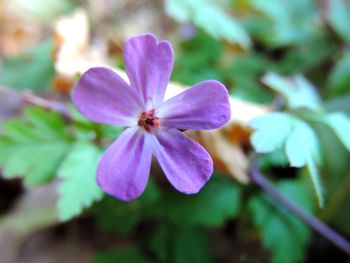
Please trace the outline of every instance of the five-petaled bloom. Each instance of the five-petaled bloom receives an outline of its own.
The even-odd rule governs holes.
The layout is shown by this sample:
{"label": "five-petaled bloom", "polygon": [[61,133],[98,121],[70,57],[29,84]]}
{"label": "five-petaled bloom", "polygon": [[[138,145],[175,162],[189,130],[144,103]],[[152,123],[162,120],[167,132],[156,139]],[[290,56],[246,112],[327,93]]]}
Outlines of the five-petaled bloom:
{"label": "five-petaled bloom", "polygon": [[129,201],[138,197],[144,190],[149,177],[152,154],[156,157],[168,180],[178,191],[188,194],[197,193],[212,175],[213,167],[213,162],[210,156],[202,146],[189,138],[179,130],[190,129],[198,130],[219,128],[229,120],[231,113],[227,90],[221,83],[211,80],[202,82],[163,102],[165,91],[168,84],[173,65],[173,51],[170,43],[166,41],[159,42],[151,33],[132,37],[126,43],[124,49],[124,59],[126,72],[130,81],[130,85],[113,71],[107,68],[99,67],[89,69],[80,79],[73,91],[72,99],[76,107],[83,115],[96,122],[127,127],[122,133],[109,147],[102,157],[97,170],[97,181],[100,187],[107,193],[121,200]]}

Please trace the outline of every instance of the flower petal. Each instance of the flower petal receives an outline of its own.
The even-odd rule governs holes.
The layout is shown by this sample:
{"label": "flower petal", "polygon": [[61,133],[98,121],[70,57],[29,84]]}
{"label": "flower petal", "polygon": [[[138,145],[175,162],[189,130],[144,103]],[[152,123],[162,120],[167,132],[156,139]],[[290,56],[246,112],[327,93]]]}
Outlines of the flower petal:
{"label": "flower petal", "polygon": [[138,197],[144,190],[148,180],[150,169],[152,154],[152,146],[150,136],[141,132],[138,128],[128,128],[109,147],[102,157],[97,170],[97,182],[102,189],[109,194],[121,200],[129,201]]}
{"label": "flower petal", "polygon": [[165,91],[169,81],[173,65],[173,52],[171,44],[167,41],[158,42],[157,38],[151,34],[143,35],[132,37],[126,42],[124,49],[124,61],[127,74],[130,80],[131,86],[135,88],[143,96],[144,103],[148,105],[148,110],[157,106],[161,103],[164,97]]}
{"label": "flower petal", "polygon": [[75,87],[72,94],[72,100],[79,111],[85,116],[93,121],[108,124],[126,126],[133,126],[137,125],[138,117],[142,110],[142,105],[134,90],[118,75],[111,69],[100,67],[90,69],[84,73]]}
{"label": "flower petal", "polygon": [[181,132],[175,129],[160,129],[156,136],[153,136],[154,142],[154,153],[167,178],[174,187],[179,191],[188,194],[197,193],[212,175],[213,169],[213,162],[207,151],[199,144],[189,138]]}
{"label": "flower petal", "polygon": [[156,111],[156,115],[161,119],[161,126],[183,129],[194,129],[201,130],[218,128],[225,124],[230,119],[231,111],[227,90],[223,84],[213,80],[208,80],[200,83],[188,89],[163,103],[160,106]]}

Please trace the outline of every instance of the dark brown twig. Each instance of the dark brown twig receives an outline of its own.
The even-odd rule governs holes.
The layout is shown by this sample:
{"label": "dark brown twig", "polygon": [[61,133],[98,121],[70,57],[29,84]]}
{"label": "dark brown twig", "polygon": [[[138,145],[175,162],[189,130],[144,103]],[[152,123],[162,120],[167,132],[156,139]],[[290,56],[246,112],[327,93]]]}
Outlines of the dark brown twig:
{"label": "dark brown twig", "polygon": [[254,157],[250,169],[250,174],[252,181],[262,189],[279,203],[289,210],[306,224],[325,238],[331,242],[337,247],[342,250],[347,254],[350,255],[350,243],[343,237],[321,221],[317,218],[303,210],[294,203],[282,195],[265,177],[261,172]]}

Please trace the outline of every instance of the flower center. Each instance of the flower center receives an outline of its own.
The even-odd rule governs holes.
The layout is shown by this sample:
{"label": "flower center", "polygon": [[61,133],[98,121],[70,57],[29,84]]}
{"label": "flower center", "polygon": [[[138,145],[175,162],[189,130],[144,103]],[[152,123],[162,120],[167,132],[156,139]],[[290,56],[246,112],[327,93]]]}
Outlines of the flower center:
{"label": "flower center", "polygon": [[142,112],[139,119],[138,124],[139,126],[144,128],[147,132],[150,132],[152,129],[159,128],[160,124],[160,122],[159,118],[155,116],[155,110],[153,109],[147,112]]}

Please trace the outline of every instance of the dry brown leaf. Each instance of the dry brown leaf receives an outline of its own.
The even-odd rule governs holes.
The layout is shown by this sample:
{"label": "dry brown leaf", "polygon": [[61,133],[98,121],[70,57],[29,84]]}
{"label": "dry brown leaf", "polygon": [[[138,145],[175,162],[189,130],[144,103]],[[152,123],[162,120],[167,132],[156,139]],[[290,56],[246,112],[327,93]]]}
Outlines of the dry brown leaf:
{"label": "dry brown leaf", "polygon": [[87,15],[83,9],[78,9],[71,15],[62,17],[55,22],[54,29],[54,63],[57,74],[55,85],[55,89],[62,91],[66,91],[68,86],[72,87],[76,75],[85,71],[92,67],[108,65],[105,49],[105,45],[91,45],[89,36],[90,32]]}
{"label": "dry brown leaf", "polygon": [[12,1],[6,0],[8,1],[2,0],[0,2],[0,54],[7,56],[15,56],[20,54],[29,46],[39,40],[42,30],[42,26],[38,22],[31,19],[16,11],[13,5]]}

